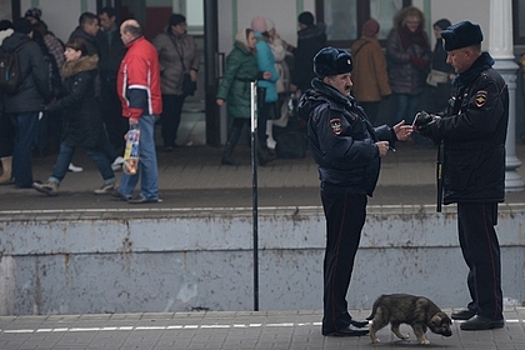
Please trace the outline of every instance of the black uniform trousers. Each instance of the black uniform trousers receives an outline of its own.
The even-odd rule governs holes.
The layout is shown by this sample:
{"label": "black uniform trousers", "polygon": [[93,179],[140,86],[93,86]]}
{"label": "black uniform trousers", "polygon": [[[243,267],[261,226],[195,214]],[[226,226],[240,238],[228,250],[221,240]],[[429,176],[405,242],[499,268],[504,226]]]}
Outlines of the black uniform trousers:
{"label": "black uniform trousers", "polygon": [[327,335],[345,328],[350,325],[352,318],[348,312],[346,296],[350,282],[355,256],[360,242],[361,232],[365,222],[367,199],[366,195],[327,192],[322,190],[321,195],[327,226],[326,249],[324,263],[324,315],[322,325],[322,334]]}
{"label": "black uniform trousers", "polygon": [[467,282],[471,298],[468,308],[474,311],[479,315],[495,320],[503,319],[502,310],[501,267],[499,242],[494,228],[497,218],[497,203],[457,203],[458,217],[458,226],[460,246],[466,263],[470,269]]}

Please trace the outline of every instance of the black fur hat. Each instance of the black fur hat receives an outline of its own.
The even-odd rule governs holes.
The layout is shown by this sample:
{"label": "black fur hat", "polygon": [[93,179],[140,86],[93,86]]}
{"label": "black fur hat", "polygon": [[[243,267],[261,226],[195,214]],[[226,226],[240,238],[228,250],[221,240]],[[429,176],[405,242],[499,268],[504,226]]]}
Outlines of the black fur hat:
{"label": "black fur hat", "polygon": [[444,47],[446,51],[450,51],[473,45],[480,44],[483,40],[483,35],[480,26],[469,21],[462,21],[449,27],[441,32],[441,35],[444,40]]}
{"label": "black fur hat", "polygon": [[320,77],[332,76],[347,73],[352,71],[353,67],[353,63],[351,55],[345,50],[329,46],[322,49],[317,53],[313,59],[314,68],[314,72]]}

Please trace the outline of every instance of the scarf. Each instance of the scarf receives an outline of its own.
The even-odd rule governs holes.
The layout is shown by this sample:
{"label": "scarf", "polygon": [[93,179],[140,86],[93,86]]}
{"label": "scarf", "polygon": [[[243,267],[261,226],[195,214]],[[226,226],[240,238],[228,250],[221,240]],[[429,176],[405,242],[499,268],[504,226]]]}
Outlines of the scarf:
{"label": "scarf", "polygon": [[400,37],[402,46],[405,51],[409,48],[412,43],[414,43],[423,48],[427,49],[429,48],[429,44],[420,24],[415,32],[410,31],[406,26],[401,27],[398,32]]}

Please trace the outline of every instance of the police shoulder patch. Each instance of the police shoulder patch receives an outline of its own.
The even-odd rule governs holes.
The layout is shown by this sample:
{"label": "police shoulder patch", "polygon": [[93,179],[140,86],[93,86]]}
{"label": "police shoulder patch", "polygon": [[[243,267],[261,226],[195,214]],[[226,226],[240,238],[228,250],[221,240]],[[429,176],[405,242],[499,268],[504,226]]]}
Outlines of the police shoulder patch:
{"label": "police shoulder patch", "polygon": [[334,118],[329,121],[331,132],[336,135],[340,135],[343,131],[343,129],[342,122],[340,118]]}
{"label": "police shoulder patch", "polygon": [[475,100],[475,105],[479,108],[483,107],[485,104],[487,100],[488,94],[488,92],[484,90],[478,90],[475,96],[474,102]]}

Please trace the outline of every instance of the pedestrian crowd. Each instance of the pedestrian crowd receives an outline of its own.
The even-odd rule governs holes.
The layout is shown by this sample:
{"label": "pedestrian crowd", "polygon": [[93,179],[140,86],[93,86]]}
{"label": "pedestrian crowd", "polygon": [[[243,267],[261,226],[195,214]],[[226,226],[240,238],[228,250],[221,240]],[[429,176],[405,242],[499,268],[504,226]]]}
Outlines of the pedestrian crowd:
{"label": "pedestrian crowd", "polygon": [[[116,9],[105,6],[98,15],[86,11],[80,16],[78,26],[73,30],[66,44],[54,35],[42,18],[42,11],[37,8],[27,10],[24,17],[12,21],[4,20],[0,22],[0,56],[3,64],[14,56],[17,64],[15,77],[21,83],[11,92],[0,83],[0,157],[2,165],[1,185],[13,185],[19,188],[33,188],[50,196],[58,195],[60,184],[68,172],[79,172],[84,169],[73,164],[72,159],[77,148],[82,148],[99,169],[103,181],[100,188],[93,190],[96,195],[111,194],[130,203],[152,203],[160,201],[158,194],[158,174],[154,135],[154,126],[159,119],[161,125],[165,151],[173,150],[185,98],[195,90],[200,58],[194,38],[186,33],[186,18],[178,13],[171,16],[164,32],[158,35],[153,44],[145,39],[140,24],[135,20],[118,23]],[[115,172],[121,170],[126,160],[122,156],[130,128],[140,128],[139,157],[139,169],[136,174],[123,174],[118,184]],[[32,157],[48,155],[58,153],[52,173],[45,183],[32,178]],[[139,197],[132,196],[139,179],[141,183]],[[194,87],[192,92],[185,91],[186,82]]]}

